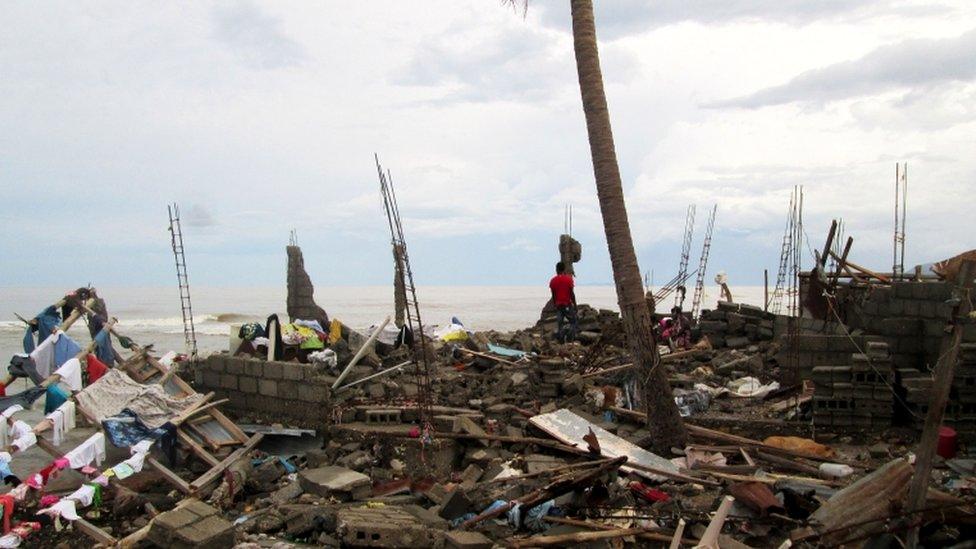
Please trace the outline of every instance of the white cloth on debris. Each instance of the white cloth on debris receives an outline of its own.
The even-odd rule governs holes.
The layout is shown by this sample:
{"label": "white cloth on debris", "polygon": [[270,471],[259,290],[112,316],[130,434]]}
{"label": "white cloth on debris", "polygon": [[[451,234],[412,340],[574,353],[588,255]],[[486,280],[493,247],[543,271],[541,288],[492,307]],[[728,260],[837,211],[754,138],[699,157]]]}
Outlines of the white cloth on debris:
{"label": "white cloth on debris", "polygon": [[52,422],[52,444],[57,447],[63,442],[64,430],[64,413],[59,408],[44,417]]}
{"label": "white cloth on debris", "polygon": [[53,422],[53,441],[54,446],[59,446],[63,441],[66,434],[75,427],[75,406],[74,402],[69,400],[64,403],[45,417]]}
{"label": "white cloth on debris", "polygon": [[10,445],[16,448],[21,452],[35,445],[37,438],[30,425],[23,421],[17,420],[10,429],[9,436],[11,440]]}
{"label": "white cloth on debris", "polygon": [[0,548],[5,549],[10,549],[14,548],[19,547],[22,540],[16,533],[11,533],[0,536]]}
{"label": "white cloth on debris", "polygon": [[94,461],[99,466],[105,458],[105,438],[103,433],[100,432],[93,435],[77,447],[67,453],[64,457],[68,459],[71,469],[78,469],[90,464]]}
{"label": "white cloth on debris", "polygon": [[38,372],[42,378],[47,378],[56,366],[55,361],[55,344],[60,337],[61,331],[56,331],[48,336],[44,341],[40,342],[36,348],[29,354]]}
{"label": "white cloth on debris", "polygon": [[146,457],[154,441],[150,439],[145,439],[130,448],[131,457],[123,461],[122,463],[126,464],[135,472],[140,472],[143,468]]}
{"label": "white cloth on debris", "polygon": [[75,358],[71,358],[59,367],[54,373],[60,376],[62,381],[73,391],[80,391],[82,387],[81,365],[79,359]]}
{"label": "white cloth on debris", "polygon": [[74,499],[62,498],[62,499],[50,506],[37,512],[37,514],[45,514],[50,516],[53,518],[60,517],[72,521],[78,520],[80,518],[76,510],[76,502]]}
{"label": "white cloth on debris", "polygon": [[95,493],[95,488],[89,484],[84,484],[75,491],[64,498],[74,500],[80,504],[80,507],[86,507],[92,504]]}
{"label": "white cloth on debris", "polygon": [[0,414],[0,448],[5,448],[9,445],[8,434],[8,430],[9,426],[7,421],[14,413],[24,410],[23,406],[18,404],[9,407]]}
{"label": "white cloth on debris", "polygon": [[749,376],[730,381],[726,385],[730,391],[731,396],[750,398],[759,398],[764,397],[773,391],[779,389],[780,384],[775,381],[765,385],[758,379],[754,377]]}

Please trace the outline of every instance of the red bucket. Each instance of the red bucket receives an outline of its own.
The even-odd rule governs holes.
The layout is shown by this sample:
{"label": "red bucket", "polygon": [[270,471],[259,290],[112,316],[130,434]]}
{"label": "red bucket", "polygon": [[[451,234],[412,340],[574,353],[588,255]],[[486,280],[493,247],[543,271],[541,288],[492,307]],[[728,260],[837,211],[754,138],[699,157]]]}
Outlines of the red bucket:
{"label": "red bucket", "polygon": [[953,428],[945,426],[939,427],[939,435],[937,447],[937,454],[945,459],[950,459],[955,457],[957,449],[957,433]]}

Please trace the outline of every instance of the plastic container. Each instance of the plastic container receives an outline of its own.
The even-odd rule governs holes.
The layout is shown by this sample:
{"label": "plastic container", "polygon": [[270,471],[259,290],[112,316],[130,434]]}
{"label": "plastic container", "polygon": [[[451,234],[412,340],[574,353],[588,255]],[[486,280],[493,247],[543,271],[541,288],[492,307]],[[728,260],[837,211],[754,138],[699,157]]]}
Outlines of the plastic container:
{"label": "plastic container", "polygon": [[941,426],[938,433],[937,454],[945,459],[951,459],[956,456],[957,448],[957,433],[953,428],[945,426]]}
{"label": "plastic container", "polygon": [[855,471],[850,466],[842,464],[832,463],[822,463],[819,467],[821,475],[827,478],[842,478],[848,476]]}

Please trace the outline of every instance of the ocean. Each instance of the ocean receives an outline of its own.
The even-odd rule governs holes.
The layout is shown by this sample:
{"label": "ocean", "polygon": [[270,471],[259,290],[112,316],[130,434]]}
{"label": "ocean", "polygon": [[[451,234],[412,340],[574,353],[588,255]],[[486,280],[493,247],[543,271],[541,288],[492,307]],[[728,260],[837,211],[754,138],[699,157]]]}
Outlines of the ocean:
{"label": "ocean", "polygon": [[[418,287],[418,298],[425,324],[447,324],[454,315],[469,329],[509,331],[532,326],[550,295],[547,286],[468,286],[434,287]],[[172,350],[183,352],[185,348],[178,290],[174,287],[98,287],[98,294],[105,299],[110,315],[118,318],[117,331],[142,345],[153,344],[159,354]],[[199,352],[204,354],[228,349],[231,324],[252,320],[263,322],[273,312],[285,319],[286,289],[282,287],[190,287]],[[392,286],[369,286],[365,287],[316,287],[315,299],[330,315],[357,329],[365,329],[382,321],[393,309]],[[0,351],[4,369],[11,355],[22,351],[23,323],[16,319],[14,312],[28,319],[60,299],[70,288],[42,287],[0,288]],[[579,286],[576,290],[578,302],[601,308],[617,310],[615,291],[612,286]],[[762,306],[763,287],[738,287],[732,289],[737,302]],[[82,320],[67,332],[81,345],[90,341]],[[719,290],[715,285],[706,288],[702,308],[714,307]],[[668,311],[674,298],[664,300],[658,310]],[[690,294],[686,302],[686,310],[691,304]]]}

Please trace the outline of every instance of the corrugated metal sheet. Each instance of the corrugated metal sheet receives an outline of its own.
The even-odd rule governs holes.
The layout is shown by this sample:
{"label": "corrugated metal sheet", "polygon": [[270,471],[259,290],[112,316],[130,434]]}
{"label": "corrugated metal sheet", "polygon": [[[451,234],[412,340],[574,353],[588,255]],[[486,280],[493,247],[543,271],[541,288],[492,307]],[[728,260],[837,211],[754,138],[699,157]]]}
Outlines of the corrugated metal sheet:
{"label": "corrugated metal sheet", "polygon": [[[529,419],[530,423],[562,442],[584,449],[588,446],[583,439],[591,428],[598,440],[602,456],[610,458],[627,456],[629,462],[672,473],[678,473],[678,467],[668,460],[641,448],[609,432],[566,409],[561,409],[554,412],[538,415]],[[620,468],[626,472],[633,472],[648,479],[658,481],[665,479],[660,476],[624,466]]]}

